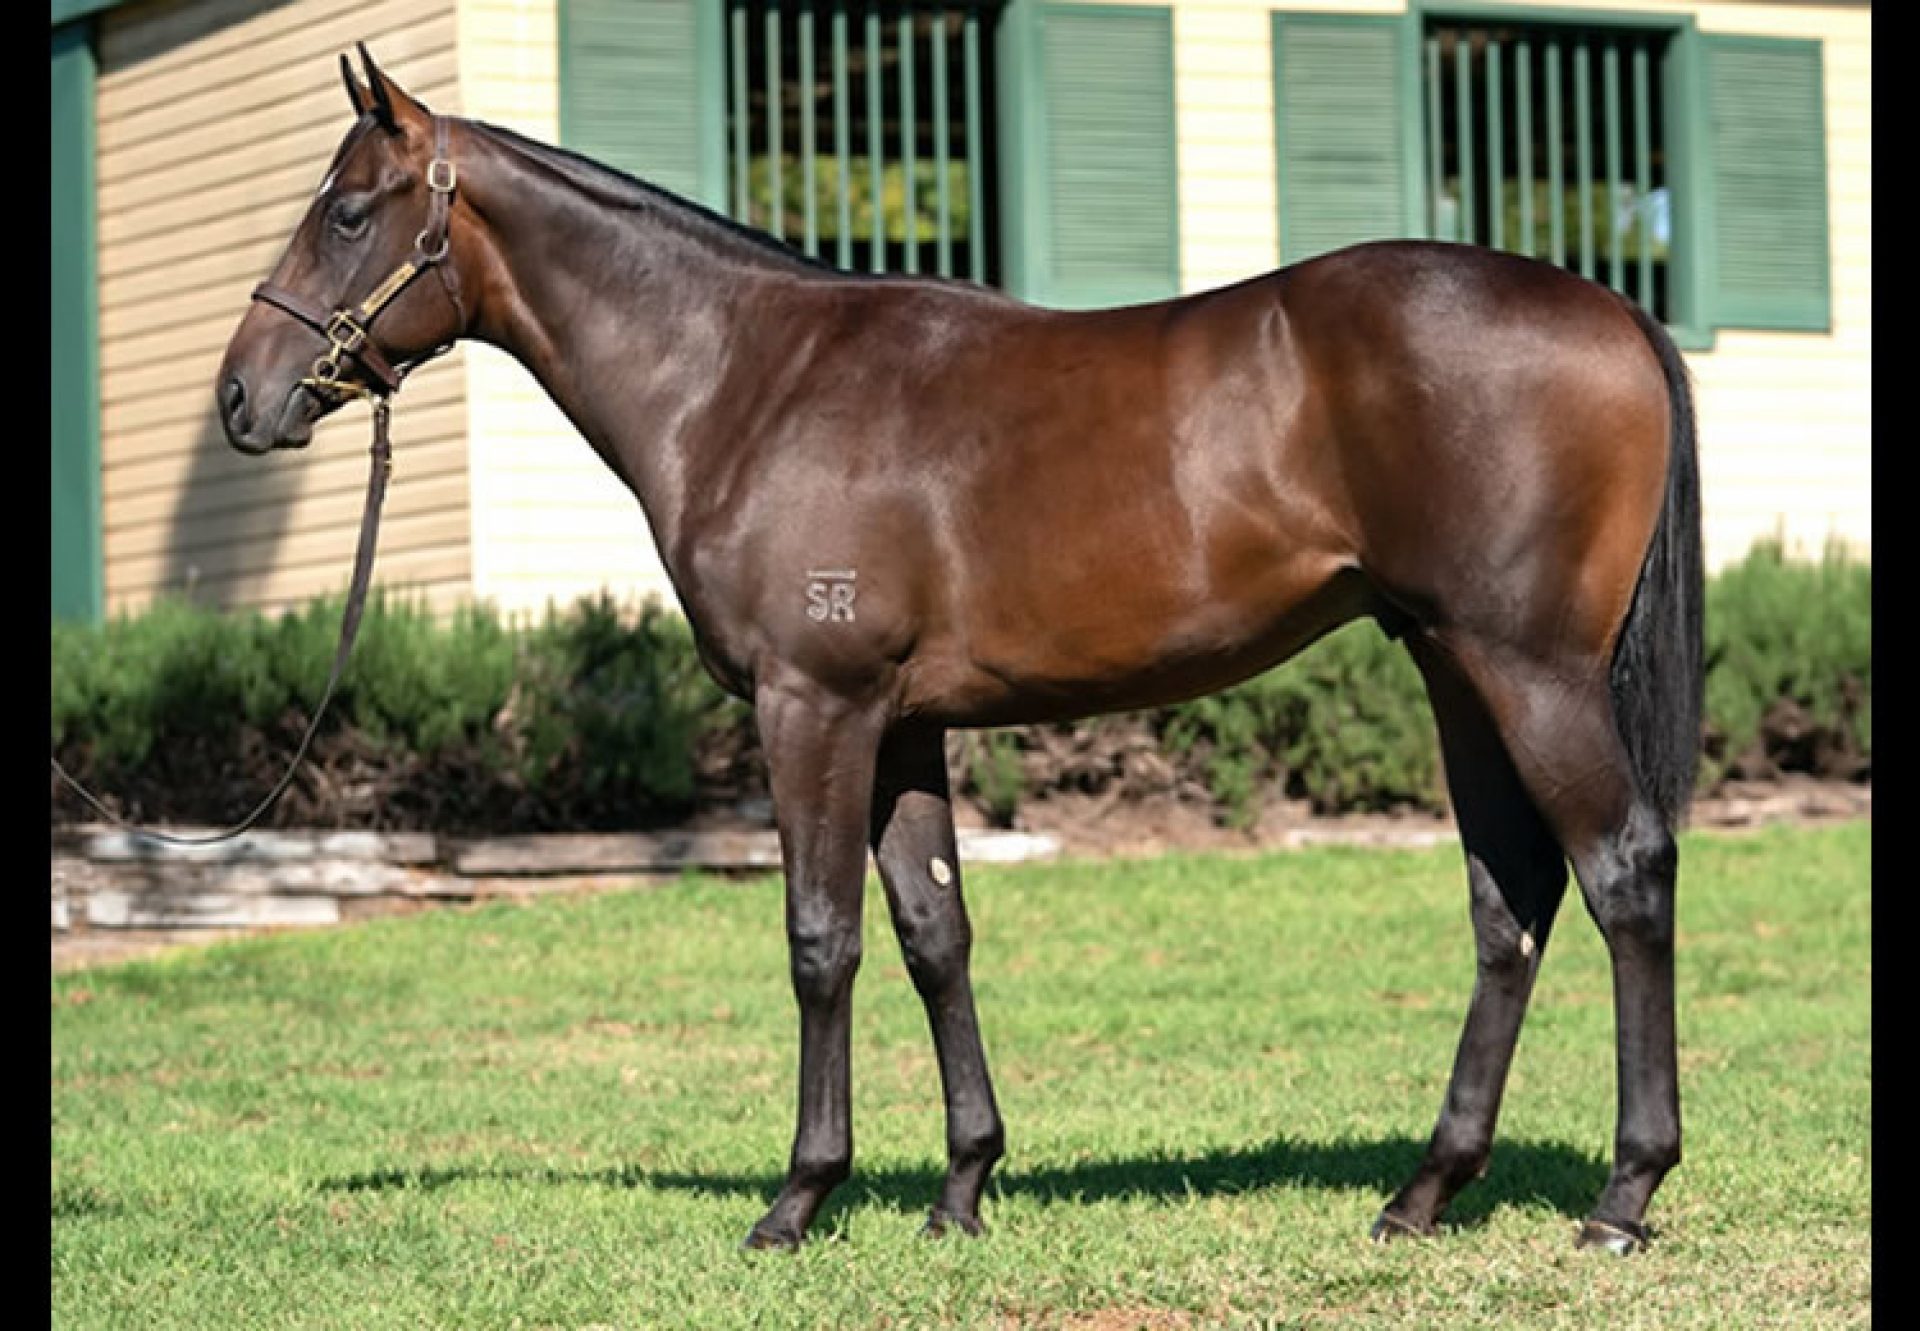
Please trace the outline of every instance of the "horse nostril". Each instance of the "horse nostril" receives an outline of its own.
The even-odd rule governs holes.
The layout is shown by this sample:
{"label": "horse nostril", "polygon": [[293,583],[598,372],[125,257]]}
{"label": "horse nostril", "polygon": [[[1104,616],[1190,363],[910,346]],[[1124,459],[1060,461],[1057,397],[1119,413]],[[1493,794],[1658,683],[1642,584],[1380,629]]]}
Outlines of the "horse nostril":
{"label": "horse nostril", "polygon": [[222,388],[221,402],[227,421],[237,432],[245,432],[249,422],[246,406],[246,391],[243,383],[237,376],[228,378]]}

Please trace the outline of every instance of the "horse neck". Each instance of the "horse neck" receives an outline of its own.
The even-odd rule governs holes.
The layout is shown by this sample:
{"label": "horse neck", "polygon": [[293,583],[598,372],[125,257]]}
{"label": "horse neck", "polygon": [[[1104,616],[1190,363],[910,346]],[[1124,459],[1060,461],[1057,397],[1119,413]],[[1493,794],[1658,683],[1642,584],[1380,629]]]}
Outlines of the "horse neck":
{"label": "horse neck", "polygon": [[670,195],[637,185],[486,127],[474,126],[474,166],[461,165],[461,190],[483,222],[483,276],[470,335],[503,348],[526,366],[601,457],[639,499],[670,567],[688,495],[698,494],[707,469],[724,464],[700,428],[733,361],[755,342],[749,314],[767,285],[791,281],[798,264],[757,245]]}

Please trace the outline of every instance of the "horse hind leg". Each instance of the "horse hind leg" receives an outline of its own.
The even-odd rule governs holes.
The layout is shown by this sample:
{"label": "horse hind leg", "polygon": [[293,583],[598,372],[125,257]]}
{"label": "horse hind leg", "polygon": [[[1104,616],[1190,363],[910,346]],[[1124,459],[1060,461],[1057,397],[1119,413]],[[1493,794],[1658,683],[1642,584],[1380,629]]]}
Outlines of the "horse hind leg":
{"label": "horse hind leg", "polygon": [[1483,704],[1450,661],[1417,636],[1408,644],[1425,680],[1439,730],[1446,773],[1466,858],[1476,950],[1476,979],[1445,1100],[1422,1162],[1413,1176],[1386,1205],[1372,1230],[1381,1242],[1405,1234],[1429,1234],[1456,1193],[1486,1171],[1505,1084],[1532,989],[1567,880],[1564,852],[1529,797]]}
{"label": "horse hind leg", "polygon": [[1616,713],[1606,660],[1547,659],[1478,639],[1457,636],[1444,647],[1483,702],[1517,776],[1574,869],[1586,905],[1608,948],[1612,973],[1616,1028],[1617,1117],[1612,1173],[1577,1242],[1624,1253],[1646,1246],[1645,1210],[1664,1176],[1679,1161],[1681,1137],[1674,1000],[1674,893],[1678,859],[1672,821],[1636,776]]}

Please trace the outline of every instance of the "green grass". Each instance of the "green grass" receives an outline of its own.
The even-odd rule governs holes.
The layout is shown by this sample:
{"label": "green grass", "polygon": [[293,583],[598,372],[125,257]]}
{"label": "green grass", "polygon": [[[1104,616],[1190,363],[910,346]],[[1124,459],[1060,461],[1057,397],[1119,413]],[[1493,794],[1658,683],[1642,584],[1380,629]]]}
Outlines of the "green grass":
{"label": "green grass", "polygon": [[1573,1226],[1604,1180],[1614,1098],[1611,1006],[1604,951],[1576,899],[1562,916],[1517,1059],[1490,1176],[1455,1205],[1455,1226],[1437,1241],[1375,1248],[1364,1237],[1378,1206],[1417,1160],[1440,1098],[1471,976],[1471,941],[1457,852],[1342,851],[973,871],[978,996],[1010,1141],[978,1242],[915,1238],[940,1176],[943,1130],[930,1041],[874,890],[854,1033],[856,1170],[799,1254],[745,1254],[735,1247],[775,1189],[791,1135],[796,1025],[786,978],[779,884],[691,880],[660,890],[432,913],[317,934],[250,940],[52,979],[52,1323],[72,1327],[1077,1327],[1295,1326],[1748,1327],[1866,1326],[1870,1320],[1870,824],[1686,840],[1681,881],[1680,1015],[1687,1158],[1655,1200],[1653,1250],[1625,1261],[1572,1249]]}

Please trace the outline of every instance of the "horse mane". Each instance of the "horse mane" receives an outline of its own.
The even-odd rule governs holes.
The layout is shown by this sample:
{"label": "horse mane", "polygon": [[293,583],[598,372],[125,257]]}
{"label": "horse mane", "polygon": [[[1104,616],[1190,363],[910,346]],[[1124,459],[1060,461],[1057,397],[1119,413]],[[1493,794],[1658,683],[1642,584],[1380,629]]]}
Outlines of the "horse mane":
{"label": "horse mane", "polygon": [[612,208],[648,213],[682,230],[745,248],[750,257],[769,259],[790,267],[842,278],[865,278],[877,276],[840,269],[762,231],[743,224],[701,204],[574,151],[532,139],[506,128],[486,122],[472,122],[491,138],[554,173],[596,202]]}

